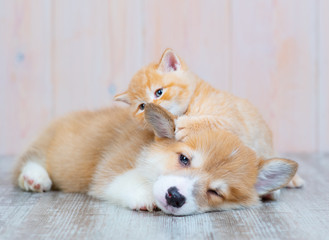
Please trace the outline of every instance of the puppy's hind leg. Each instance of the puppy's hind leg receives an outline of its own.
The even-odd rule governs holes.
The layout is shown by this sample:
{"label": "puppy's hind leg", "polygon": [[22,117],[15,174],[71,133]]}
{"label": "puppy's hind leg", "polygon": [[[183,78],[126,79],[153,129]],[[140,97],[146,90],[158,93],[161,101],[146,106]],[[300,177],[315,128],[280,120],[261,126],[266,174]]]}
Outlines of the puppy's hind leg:
{"label": "puppy's hind leg", "polygon": [[45,192],[50,190],[52,185],[52,181],[51,181],[47,172],[45,168],[37,162],[30,161],[24,164],[18,179],[18,185],[22,190],[36,192]]}
{"label": "puppy's hind leg", "polygon": [[54,131],[58,125],[54,124],[44,131],[36,140],[23,154],[19,159],[16,166],[14,170],[13,178],[14,184],[20,187],[21,189],[26,191],[41,192],[50,191],[52,184],[52,182],[46,169],[45,168],[46,164],[46,160],[47,150],[53,138]]}
{"label": "puppy's hind leg", "polygon": [[305,182],[297,173],[288,184],[286,187],[289,188],[298,188],[302,187],[305,183]]}
{"label": "puppy's hind leg", "polygon": [[46,160],[45,154],[43,148],[40,148],[40,146],[32,145],[19,159],[19,160],[14,171],[14,181],[15,185],[19,186],[22,190],[36,192],[42,192],[49,191],[52,185],[52,181],[51,181],[48,173],[45,168]]}

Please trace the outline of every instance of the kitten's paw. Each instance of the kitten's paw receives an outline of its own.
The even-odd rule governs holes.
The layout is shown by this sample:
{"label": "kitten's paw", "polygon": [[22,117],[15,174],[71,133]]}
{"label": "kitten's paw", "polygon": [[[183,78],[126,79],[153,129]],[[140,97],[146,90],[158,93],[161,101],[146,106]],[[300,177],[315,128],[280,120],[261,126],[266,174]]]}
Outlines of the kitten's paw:
{"label": "kitten's paw", "polygon": [[26,191],[39,192],[45,192],[50,190],[51,188],[52,183],[47,172],[40,164],[33,162],[28,162],[23,168],[21,173],[18,179],[18,184],[20,188]]}
{"label": "kitten's paw", "polygon": [[302,187],[305,183],[305,182],[300,176],[296,174],[288,184],[286,187],[289,188],[298,188]]}
{"label": "kitten's paw", "polygon": [[188,135],[190,131],[190,127],[186,118],[184,116],[177,119],[176,118],[175,125],[176,126],[175,133],[175,139],[178,141],[183,141]]}
{"label": "kitten's paw", "polygon": [[185,139],[188,135],[188,130],[184,129],[176,129],[175,132],[175,139],[178,141],[184,141]]}

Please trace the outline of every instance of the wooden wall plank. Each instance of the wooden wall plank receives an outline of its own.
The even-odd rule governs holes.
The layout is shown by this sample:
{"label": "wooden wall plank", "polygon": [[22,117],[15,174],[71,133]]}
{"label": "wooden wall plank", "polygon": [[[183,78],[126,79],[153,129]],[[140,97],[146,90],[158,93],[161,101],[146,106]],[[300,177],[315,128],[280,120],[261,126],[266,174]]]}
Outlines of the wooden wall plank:
{"label": "wooden wall plank", "polygon": [[318,37],[319,43],[317,50],[318,50],[319,59],[318,78],[319,76],[318,89],[318,151],[323,152],[329,152],[329,93],[328,95],[329,89],[329,31],[329,1],[325,0],[320,0],[318,8],[319,17],[318,21],[319,27],[319,33]]}
{"label": "wooden wall plank", "polygon": [[216,87],[226,90],[230,90],[230,65],[229,61],[230,57],[230,0],[211,1],[207,1],[207,5],[203,0],[195,0],[191,1],[187,0],[181,1],[170,0],[166,1],[159,1],[145,0],[144,13],[144,25],[145,37],[143,46],[145,50],[144,62],[159,61],[163,50],[167,48],[172,48],[185,60],[191,70]]}
{"label": "wooden wall plank", "polygon": [[52,95],[52,88],[50,76],[51,72],[50,68],[51,60],[50,46],[51,42],[51,4],[50,0],[43,1],[2,1],[0,9],[0,114],[0,155],[7,155],[16,154],[20,152],[25,144],[44,126],[51,117]]}
{"label": "wooden wall plank", "polygon": [[53,62],[55,85],[55,111],[56,117],[64,113],[79,109],[92,109],[108,105],[112,102],[113,95],[118,91],[125,89],[127,84],[135,71],[141,66],[141,56],[142,50],[141,45],[142,39],[140,5],[138,1],[108,1],[104,0],[92,1],[87,0],[79,1],[79,8],[76,7],[76,1],[61,0],[54,2],[54,64]]}
{"label": "wooden wall plank", "polygon": [[97,108],[111,104],[113,95],[124,90],[134,73],[142,66],[152,61],[157,61],[165,48],[170,47],[185,59],[191,70],[217,88],[233,91],[236,95],[250,99],[260,110],[270,125],[274,133],[276,149],[280,152],[296,152],[329,151],[329,98],[328,92],[329,67],[329,18],[329,4],[327,0],[311,1],[303,0],[283,1],[269,1],[251,0],[247,2],[224,0],[214,1],[189,0],[176,1],[126,0],[122,1],[112,0],[79,1],[71,0],[19,1],[1,1],[0,19],[0,155],[17,154],[32,137],[55,116],[60,116],[73,110]]}
{"label": "wooden wall plank", "polygon": [[53,24],[54,28],[53,37],[53,50],[54,54],[53,61],[54,97],[54,107],[55,115],[58,116],[73,110],[91,108],[109,100],[107,92],[107,87],[110,81],[110,71],[111,67],[109,57],[109,47],[110,41],[108,32],[109,30],[109,22],[108,5],[106,1],[79,1],[78,7],[76,7],[77,1],[54,1],[54,11]]}
{"label": "wooden wall plank", "polygon": [[232,54],[233,63],[232,70],[233,90],[235,94],[250,99],[260,110],[274,132],[274,141],[276,149],[280,152],[306,152],[315,151],[316,147],[316,98],[315,94],[316,82],[316,1],[260,1],[254,0],[249,2],[234,1],[232,6],[233,16],[233,39]]}
{"label": "wooden wall plank", "polygon": [[143,34],[144,29],[143,20],[143,0],[128,0],[122,1],[110,0],[110,36],[111,41],[110,48],[111,66],[113,70],[111,73],[111,81],[113,81],[112,87],[114,86],[110,92],[111,97],[115,94],[126,90],[132,77],[140,68],[146,64],[143,60],[145,50],[143,44],[144,35]]}

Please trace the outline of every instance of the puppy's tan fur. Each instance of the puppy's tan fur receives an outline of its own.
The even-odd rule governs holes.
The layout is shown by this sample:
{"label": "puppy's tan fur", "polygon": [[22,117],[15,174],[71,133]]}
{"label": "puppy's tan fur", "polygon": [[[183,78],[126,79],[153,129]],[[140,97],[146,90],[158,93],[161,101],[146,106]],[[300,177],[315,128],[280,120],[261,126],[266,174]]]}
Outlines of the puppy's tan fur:
{"label": "puppy's tan fur", "polygon": [[[256,156],[255,152],[244,144],[237,136],[225,130],[218,129],[214,131],[200,131],[196,134],[192,133],[184,142],[175,140],[175,119],[170,113],[155,105],[146,105],[146,120],[153,130],[143,129],[140,125],[131,115],[129,110],[124,108],[114,108],[91,112],[81,112],[71,114],[52,123],[27,150],[20,159],[15,172],[16,184],[25,190],[40,192],[48,190],[50,181],[52,188],[68,192],[85,192],[100,199],[104,199],[122,206],[134,209],[152,210],[156,204],[165,212],[172,214],[180,215],[252,205],[258,203],[258,195],[266,194],[286,185],[295,173],[298,165],[290,160],[281,159],[265,160]],[[187,197],[190,201],[180,208],[169,208],[161,202],[167,190],[162,187],[160,178],[180,177],[186,180],[193,179],[193,189]],[[267,179],[267,166],[274,163],[274,168],[270,168],[271,176],[282,168],[280,175],[274,174],[280,180],[278,184],[275,179]],[[189,158],[189,165],[183,165],[180,161],[181,153]],[[259,177],[263,174],[265,178]],[[182,186],[177,187],[184,190]],[[48,177],[48,181],[43,180]]]}
{"label": "puppy's tan fur", "polygon": [[[136,160],[135,157],[141,150],[144,145],[150,143],[153,139],[153,132],[141,129],[134,119],[132,119],[127,109],[119,108],[111,108],[93,112],[87,111],[74,113],[58,120],[51,124],[21,157],[19,165],[16,169],[14,178],[17,180],[21,170],[21,166],[28,161],[36,161],[46,168],[53,183],[53,188],[68,192],[87,192],[97,165],[102,157],[106,154],[112,154],[109,163],[115,162],[112,167],[113,174],[119,174],[127,169],[132,168]],[[119,153],[119,156],[114,156]]]}

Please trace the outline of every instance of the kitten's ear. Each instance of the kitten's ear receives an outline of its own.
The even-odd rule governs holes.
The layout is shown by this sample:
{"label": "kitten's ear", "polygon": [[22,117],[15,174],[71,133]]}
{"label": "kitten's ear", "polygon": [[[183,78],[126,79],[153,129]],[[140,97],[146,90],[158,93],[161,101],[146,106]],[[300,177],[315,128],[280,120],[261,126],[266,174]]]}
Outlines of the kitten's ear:
{"label": "kitten's ear", "polygon": [[158,66],[158,70],[164,73],[166,73],[180,70],[182,66],[178,56],[176,55],[172,49],[166,49],[163,54],[161,58],[160,62]]}
{"label": "kitten's ear", "polygon": [[257,181],[255,186],[257,193],[261,196],[268,193],[286,186],[296,173],[298,166],[298,164],[292,160],[275,158],[275,159],[266,160],[262,160],[259,171]]}
{"label": "kitten's ear", "polygon": [[115,101],[120,101],[128,104],[131,105],[131,101],[129,96],[127,92],[128,91],[124,92],[120,94],[115,95],[114,98]]}
{"label": "kitten's ear", "polygon": [[166,110],[158,105],[152,103],[148,103],[145,107],[145,111],[144,112],[146,121],[153,127],[154,132],[157,137],[162,138],[174,138],[175,136],[175,120],[174,122],[175,117],[170,113]]}

